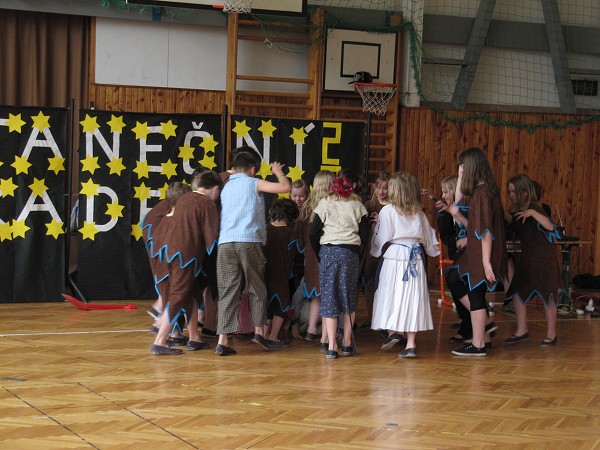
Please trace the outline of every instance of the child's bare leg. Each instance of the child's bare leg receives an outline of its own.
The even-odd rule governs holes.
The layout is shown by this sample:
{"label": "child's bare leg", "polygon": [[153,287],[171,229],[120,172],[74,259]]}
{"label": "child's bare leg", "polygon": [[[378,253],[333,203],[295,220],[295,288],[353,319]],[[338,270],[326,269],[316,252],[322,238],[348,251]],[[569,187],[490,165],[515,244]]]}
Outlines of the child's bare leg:
{"label": "child's bare leg", "polygon": [[337,321],[338,323],[337,317],[323,317],[322,322],[323,320],[324,327],[327,331],[327,336],[331,336],[328,342],[329,344],[329,350],[338,351],[337,340],[336,338],[337,334]]}
{"label": "child's bare leg", "polygon": [[272,320],[271,325],[270,333],[267,339],[271,341],[280,341],[279,337],[279,333],[284,322],[284,318],[275,315]]}
{"label": "child's bare leg", "polygon": [[416,348],[416,332],[405,332],[407,340],[406,347],[407,349],[412,348]]}
{"label": "child's bare leg", "polygon": [[171,330],[171,325],[169,324],[168,313],[163,313],[161,319],[159,328],[155,338],[154,344],[161,346],[166,346],[166,342],[168,337]]}
{"label": "child's bare leg", "polygon": [[299,325],[297,321],[291,325],[292,338],[295,339],[302,339],[302,338],[299,333]]}
{"label": "child's bare leg", "polygon": [[547,338],[551,340],[556,339],[557,310],[556,303],[551,298],[545,310],[547,325]]}
{"label": "child's bare leg", "polygon": [[192,309],[192,313],[189,319],[188,326],[189,340],[196,342],[201,342],[200,336],[198,328],[198,306],[195,301]]}
{"label": "child's bare leg", "polygon": [[355,312],[350,314],[344,313],[344,325],[342,345],[345,346],[352,346],[352,326],[354,322],[355,316]]}
{"label": "child's bare leg", "polygon": [[319,313],[321,302],[320,297],[314,297],[310,299],[309,308],[309,318],[307,332],[317,335],[317,328],[319,317]]}
{"label": "child's bare leg", "polygon": [[522,303],[518,297],[513,297],[513,304],[515,311],[516,321],[517,327],[515,332],[515,336],[521,336],[525,335],[528,331],[527,320],[527,308],[526,304]]}

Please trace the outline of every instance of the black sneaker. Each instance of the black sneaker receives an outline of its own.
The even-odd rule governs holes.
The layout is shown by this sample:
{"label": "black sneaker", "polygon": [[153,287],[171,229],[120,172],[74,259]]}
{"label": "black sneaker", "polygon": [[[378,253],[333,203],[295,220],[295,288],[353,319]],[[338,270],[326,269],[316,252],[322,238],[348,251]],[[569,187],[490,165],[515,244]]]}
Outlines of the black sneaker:
{"label": "black sneaker", "polygon": [[269,350],[269,347],[268,342],[264,337],[257,333],[254,333],[253,338],[250,340],[255,343],[256,343],[265,350]]}
{"label": "black sneaker", "polygon": [[207,349],[209,348],[209,344],[206,342],[204,342],[192,341],[191,340],[187,342],[187,346],[186,347],[187,351],[193,351]]}
{"label": "black sneaker", "polygon": [[403,337],[396,333],[391,334],[387,336],[387,337],[384,341],[381,347],[381,350],[388,350],[392,348],[395,345],[402,341]]}
{"label": "black sneaker", "polygon": [[152,345],[151,350],[151,354],[156,355],[175,355],[182,354],[184,350],[171,348],[164,346],[156,345]]}
{"label": "black sneaker", "polygon": [[290,343],[286,341],[277,341],[267,340],[267,342],[269,349],[277,349],[288,348],[290,347]]}
{"label": "black sneaker", "polygon": [[457,350],[452,350],[452,354],[459,356],[472,356],[483,357],[487,356],[487,351],[486,347],[480,348],[475,347],[471,344],[468,344],[463,347]]}
{"label": "black sneaker", "polygon": [[237,353],[233,348],[220,344],[218,344],[215,348],[215,353],[220,356],[224,356],[233,355]]}

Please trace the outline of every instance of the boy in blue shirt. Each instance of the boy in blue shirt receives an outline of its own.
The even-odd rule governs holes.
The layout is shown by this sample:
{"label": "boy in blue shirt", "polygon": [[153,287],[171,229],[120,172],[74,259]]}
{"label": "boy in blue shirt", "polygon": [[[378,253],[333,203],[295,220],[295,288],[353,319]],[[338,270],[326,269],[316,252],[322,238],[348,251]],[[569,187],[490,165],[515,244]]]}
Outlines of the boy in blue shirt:
{"label": "boy in blue shirt", "polygon": [[221,194],[221,227],[219,235],[217,265],[219,299],[218,306],[218,323],[217,332],[220,338],[214,352],[222,356],[236,354],[235,350],[228,345],[229,334],[236,332],[238,327],[237,319],[241,293],[244,286],[249,296],[253,323],[255,330],[252,340],[265,350],[269,349],[267,341],[264,336],[264,326],[266,322],[266,300],[265,270],[266,260],[263,248],[266,243],[266,224],[264,199],[262,193],[278,194],[290,192],[291,188],[290,182],[283,173],[283,165],[277,162],[271,163],[271,169],[278,182],[271,182],[254,177],[261,163],[254,150],[247,146],[247,151],[238,147],[232,166],[235,172],[230,177]]}

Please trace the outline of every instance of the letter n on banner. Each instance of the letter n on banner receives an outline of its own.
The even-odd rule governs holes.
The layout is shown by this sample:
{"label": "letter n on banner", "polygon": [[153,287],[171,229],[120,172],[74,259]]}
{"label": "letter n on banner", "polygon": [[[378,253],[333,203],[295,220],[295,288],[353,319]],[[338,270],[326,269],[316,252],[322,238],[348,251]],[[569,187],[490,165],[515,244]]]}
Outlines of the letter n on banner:
{"label": "letter n on banner", "polygon": [[217,115],[164,115],[80,110],[81,135],[79,148],[80,166],[80,179],[78,229],[78,259],[77,284],[88,299],[120,299],[157,298],[140,224],[150,209],[164,197],[169,183],[176,181],[187,181],[198,166],[214,169],[221,165],[221,117]]}
{"label": "letter n on banner", "polygon": [[61,295],[65,286],[65,233],[64,212],[66,144],[67,140],[67,110],[55,108],[0,107],[0,302],[37,302],[62,301]]}

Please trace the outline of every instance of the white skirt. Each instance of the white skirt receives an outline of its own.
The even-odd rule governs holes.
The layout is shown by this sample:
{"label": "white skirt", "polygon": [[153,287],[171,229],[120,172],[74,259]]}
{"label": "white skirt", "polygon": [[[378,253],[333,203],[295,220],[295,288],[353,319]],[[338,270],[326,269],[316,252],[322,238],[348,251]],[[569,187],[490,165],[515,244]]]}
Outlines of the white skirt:
{"label": "white skirt", "polygon": [[414,278],[410,273],[407,281],[403,281],[403,276],[408,266],[408,261],[384,258],[374,299],[374,305],[372,323],[372,329],[382,329],[403,332],[414,332],[432,330],[433,326],[426,275],[423,263],[420,257],[417,263],[417,274]]}

